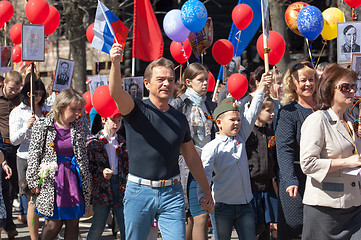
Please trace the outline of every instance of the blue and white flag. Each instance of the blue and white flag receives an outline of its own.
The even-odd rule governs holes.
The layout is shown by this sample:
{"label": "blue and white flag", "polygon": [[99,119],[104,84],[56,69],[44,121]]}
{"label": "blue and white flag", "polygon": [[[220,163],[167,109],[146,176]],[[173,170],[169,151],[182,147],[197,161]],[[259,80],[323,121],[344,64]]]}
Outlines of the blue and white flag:
{"label": "blue and white flag", "polygon": [[120,21],[118,17],[111,12],[104,4],[99,1],[98,2],[94,24],[94,37],[91,45],[95,48],[99,50],[109,54],[109,52],[114,42],[116,42],[122,45],[124,50],[124,48],[129,29]]}

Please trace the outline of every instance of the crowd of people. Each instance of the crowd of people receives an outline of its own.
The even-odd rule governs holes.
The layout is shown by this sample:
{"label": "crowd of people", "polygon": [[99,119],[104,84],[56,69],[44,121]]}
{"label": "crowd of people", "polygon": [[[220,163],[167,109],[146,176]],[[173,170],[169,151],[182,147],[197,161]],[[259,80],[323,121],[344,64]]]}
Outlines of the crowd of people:
{"label": "crowd of people", "polygon": [[[92,223],[86,239],[101,239],[109,214],[113,214],[121,239],[157,239],[159,229],[163,239],[208,240],[210,220],[215,240],[229,240],[234,228],[239,239],[279,240],[302,239],[361,239],[361,180],[359,175],[361,143],[356,121],[349,111],[355,99],[357,73],[337,64],[321,64],[317,69],[308,60],[291,63],[285,75],[274,69],[266,73],[262,66],[249,73],[243,71],[249,80],[248,91],[242,99],[234,99],[225,88],[219,87],[217,103],[213,103],[208,92],[208,68],[200,63],[190,63],[184,71],[177,87],[173,63],[164,57],[150,63],[144,72],[144,85],[150,94],[148,99],[140,100],[124,90],[120,67],[123,51],[121,45],[115,43],[109,53],[112,61],[109,77],[109,90],[118,108],[110,117],[102,117],[93,109],[87,117],[84,111],[85,101],[81,94],[72,88],[63,89],[52,101],[47,100],[46,88],[36,74],[22,75],[15,71],[8,72],[0,89],[0,161],[2,168],[0,199],[0,227],[6,231],[9,239],[14,239],[18,233],[12,217],[13,199],[20,199],[18,222],[27,223],[31,240],[56,239],[65,224],[64,239],[79,239],[79,219],[86,213],[92,212]],[[39,217],[45,217],[44,226],[39,230]]]}

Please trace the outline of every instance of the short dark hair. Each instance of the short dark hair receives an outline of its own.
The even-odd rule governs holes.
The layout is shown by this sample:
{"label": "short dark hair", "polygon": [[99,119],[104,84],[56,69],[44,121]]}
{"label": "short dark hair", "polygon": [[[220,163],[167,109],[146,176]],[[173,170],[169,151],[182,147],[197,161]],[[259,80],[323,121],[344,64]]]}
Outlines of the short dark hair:
{"label": "short dark hair", "polygon": [[343,34],[346,35],[347,31],[351,29],[352,28],[354,28],[356,31],[356,27],[352,25],[349,25],[345,27],[343,31]]}
{"label": "short dark hair", "polygon": [[250,73],[248,85],[248,89],[250,92],[254,92],[257,88],[257,82],[260,82],[262,77],[262,74],[265,73],[265,67],[263,66],[258,66],[254,71]]}
{"label": "short dark hair", "polygon": [[69,63],[64,61],[60,63],[61,66],[65,64],[68,66],[66,67],[69,67]]}
{"label": "short dark hair", "polygon": [[[30,106],[30,97],[26,94],[30,93],[31,82],[30,81],[26,81],[20,93],[20,96],[21,100],[25,105]],[[35,80],[34,78],[33,85],[33,91],[39,90],[43,91],[43,94],[40,102],[39,103],[40,106],[43,106],[45,102],[46,98],[46,90],[44,85],[42,81],[39,79]],[[28,75],[30,75],[29,73]]]}
{"label": "short dark hair", "polygon": [[317,93],[317,105],[315,109],[318,109],[325,110],[330,108],[334,97],[334,90],[336,85],[338,81],[344,77],[349,77],[353,79],[353,81],[355,81],[357,77],[357,73],[351,69],[343,67],[338,64],[334,63],[327,68],[326,69],[318,82]]}

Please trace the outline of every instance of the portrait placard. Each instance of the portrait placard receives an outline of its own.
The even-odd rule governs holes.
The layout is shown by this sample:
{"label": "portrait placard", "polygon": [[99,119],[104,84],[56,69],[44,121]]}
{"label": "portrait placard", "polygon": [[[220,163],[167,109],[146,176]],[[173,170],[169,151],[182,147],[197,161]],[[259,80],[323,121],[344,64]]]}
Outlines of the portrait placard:
{"label": "portrait placard", "polygon": [[361,42],[360,38],[361,34],[361,22],[357,22],[353,21],[354,22],[348,22],[338,23],[337,26],[337,62],[340,63],[350,63],[352,56],[353,53],[361,53],[361,49],[360,48]]}
{"label": "portrait placard", "polygon": [[125,78],[124,79],[124,89],[134,98],[143,99],[144,93],[144,77],[127,77]]}
{"label": "portrait placard", "polygon": [[88,77],[89,81],[90,80],[88,84],[89,85],[89,89],[91,94],[91,98],[92,100],[92,96],[96,88],[97,88],[103,85],[108,85],[107,75],[99,75],[95,76]]}
{"label": "portrait placard", "polygon": [[69,60],[67,59],[63,59],[59,58],[57,62],[57,65],[55,74],[55,78],[53,87],[53,91],[61,91],[62,89],[69,88],[71,84],[72,77],[74,65],[74,61]]}
{"label": "portrait placard", "polygon": [[44,25],[37,25],[34,24],[30,25],[23,25],[22,28],[22,61],[36,61],[41,62],[45,61],[45,44]]}
{"label": "portrait placard", "polygon": [[244,68],[241,64],[241,57],[237,56],[238,57],[233,57],[229,64],[223,66],[223,83],[226,83],[228,79],[231,75],[235,73],[239,73],[242,70],[244,70]]}
{"label": "portrait placard", "polygon": [[357,84],[357,90],[355,94],[356,97],[360,98],[361,96],[361,53],[355,53],[353,54],[352,55],[352,59],[351,66],[353,70],[357,73],[357,78],[355,83]]}
{"label": "portrait placard", "polygon": [[0,73],[6,73],[12,70],[12,47],[10,46],[1,46],[0,49]]}

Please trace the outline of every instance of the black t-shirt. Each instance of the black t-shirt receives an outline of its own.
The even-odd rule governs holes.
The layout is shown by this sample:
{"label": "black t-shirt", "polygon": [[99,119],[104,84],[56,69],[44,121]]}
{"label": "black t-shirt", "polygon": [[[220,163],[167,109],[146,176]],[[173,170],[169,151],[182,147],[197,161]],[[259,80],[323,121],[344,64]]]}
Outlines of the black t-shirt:
{"label": "black t-shirt", "polygon": [[168,179],[179,174],[178,158],[181,144],[191,141],[190,130],[186,118],[183,114],[172,107],[166,113],[160,110],[149,100],[141,101],[133,98],[135,105],[133,109],[128,115],[124,116],[126,133],[126,139],[129,158],[129,173],[146,179],[155,180]]}

